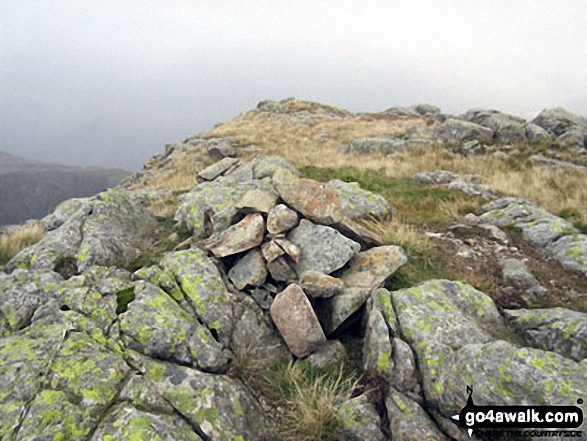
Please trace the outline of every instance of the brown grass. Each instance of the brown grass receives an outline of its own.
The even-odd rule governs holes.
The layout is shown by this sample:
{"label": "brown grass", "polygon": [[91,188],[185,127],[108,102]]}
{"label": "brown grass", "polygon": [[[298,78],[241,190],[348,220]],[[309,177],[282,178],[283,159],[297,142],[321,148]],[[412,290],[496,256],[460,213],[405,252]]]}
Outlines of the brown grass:
{"label": "brown grass", "polygon": [[0,264],[3,264],[7,262],[11,259],[23,249],[38,242],[43,234],[44,230],[40,224],[30,226],[26,226],[11,234],[4,235],[0,235]]}
{"label": "brown grass", "polygon": [[[574,210],[579,212],[583,222],[587,222],[587,188],[584,184],[587,177],[585,172],[565,169],[547,169],[515,161],[501,159],[488,155],[465,158],[448,153],[442,146],[418,148],[388,156],[374,155],[341,154],[337,150],[338,146],[358,137],[384,135],[402,135],[408,125],[423,123],[421,119],[399,119],[370,115],[357,115],[341,118],[320,114],[311,115],[315,122],[313,126],[296,125],[286,120],[272,117],[266,112],[250,111],[213,129],[205,137],[230,136],[241,144],[255,144],[260,146],[266,154],[282,155],[298,166],[311,165],[318,167],[338,168],[347,166],[384,171],[391,178],[407,178],[415,173],[433,169],[446,169],[460,174],[473,173],[482,176],[484,182],[505,195],[517,196],[531,200],[552,212],[558,213],[564,210]],[[319,139],[320,133],[326,133],[330,136],[326,141]]]}

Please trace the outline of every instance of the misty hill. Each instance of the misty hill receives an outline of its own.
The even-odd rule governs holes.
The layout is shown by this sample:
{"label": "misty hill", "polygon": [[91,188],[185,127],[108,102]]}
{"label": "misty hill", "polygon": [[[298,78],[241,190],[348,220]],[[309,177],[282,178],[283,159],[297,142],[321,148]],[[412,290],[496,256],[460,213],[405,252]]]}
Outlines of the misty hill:
{"label": "misty hill", "polygon": [[26,159],[0,151],[0,225],[15,224],[33,218],[39,218],[48,214],[61,202],[70,198],[90,196],[115,185],[130,173],[123,170],[73,167],[62,165],[42,162]]}

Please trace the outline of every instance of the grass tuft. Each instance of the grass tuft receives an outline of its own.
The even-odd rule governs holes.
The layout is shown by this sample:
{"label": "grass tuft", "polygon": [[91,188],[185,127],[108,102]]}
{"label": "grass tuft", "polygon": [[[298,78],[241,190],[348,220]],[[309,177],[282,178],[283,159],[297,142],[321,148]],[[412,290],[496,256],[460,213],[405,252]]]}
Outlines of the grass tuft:
{"label": "grass tuft", "polygon": [[42,236],[44,231],[42,225],[38,224],[31,226],[26,226],[11,234],[0,235],[0,266],[11,260],[18,253],[25,248],[38,242]]}

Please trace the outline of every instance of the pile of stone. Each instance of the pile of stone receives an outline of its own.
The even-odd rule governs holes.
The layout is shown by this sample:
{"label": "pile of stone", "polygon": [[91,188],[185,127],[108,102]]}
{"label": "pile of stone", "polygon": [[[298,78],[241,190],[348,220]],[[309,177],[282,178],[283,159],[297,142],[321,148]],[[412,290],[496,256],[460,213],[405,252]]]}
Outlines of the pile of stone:
{"label": "pile of stone", "polygon": [[381,286],[407,259],[403,250],[395,246],[382,246],[380,238],[357,223],[359,219],[369,217],[385,219],[393,215],[393,207],[382,197],[362,189],[356,184],[335,180],[325,183],[298,177],[298,170],[281,157],[259,157],[248,163],[242,163],[237,159],[227,157],[197,174],[201,183],[184,198],[175,218],[192,230],[198,246],[219,260],[234,288],[248,293],[265,310],[269,309],[273,320],[293,354],[303,358],[327,343],[325,336],[332,334],[364,304],[373,290]]}

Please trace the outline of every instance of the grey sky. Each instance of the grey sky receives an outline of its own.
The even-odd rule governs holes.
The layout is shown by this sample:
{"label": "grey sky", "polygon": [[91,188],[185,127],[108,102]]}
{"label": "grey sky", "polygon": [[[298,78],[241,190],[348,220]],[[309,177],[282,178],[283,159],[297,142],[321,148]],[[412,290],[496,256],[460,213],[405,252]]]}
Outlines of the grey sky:
{"label": "grey sky", "polygon": [[153,154],[162,152],[164,143],[177,141],[254,107],[261,99],[279,99],[289,96],[324,102],[355,111],[379,111],[392,106],[428,102],[440,106],[445,112],[458,113],[472,107],[489,107],[531,118],[543,108],[561,106],[581,115],[587,115],[587,3],[583,0],[552,1],[494,0],[317,1],[237,0],[1,0],[0,5],[0,149],[29,158],[75,165],[95,165],[136,170]]}

